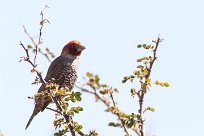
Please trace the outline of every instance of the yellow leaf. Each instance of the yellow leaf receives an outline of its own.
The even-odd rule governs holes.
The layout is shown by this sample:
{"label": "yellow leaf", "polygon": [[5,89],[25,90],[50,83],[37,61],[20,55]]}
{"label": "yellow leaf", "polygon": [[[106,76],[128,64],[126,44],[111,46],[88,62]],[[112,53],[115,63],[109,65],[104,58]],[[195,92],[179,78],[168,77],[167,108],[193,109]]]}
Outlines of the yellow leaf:
{"label": "yellow leaf", "polygon": [[146,80],[147,83],[150,83],[151,81],[150,77],[149,79],[148,77]]}
{"label": "yellow leaf", "polygon": [[164,86],[167,87],[171,86],[170,85],[168,82],[164,82]]}

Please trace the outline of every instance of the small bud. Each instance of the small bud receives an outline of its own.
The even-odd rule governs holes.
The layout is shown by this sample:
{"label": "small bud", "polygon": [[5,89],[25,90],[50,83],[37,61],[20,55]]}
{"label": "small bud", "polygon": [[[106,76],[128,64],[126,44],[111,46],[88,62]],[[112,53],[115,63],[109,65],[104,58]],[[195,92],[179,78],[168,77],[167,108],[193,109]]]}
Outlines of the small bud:
{"label": "small bud", "polygon": [[32,49],[33,48],[32,45],[29,44],[27,47],[28,49]]}
{"label": "small bud", "polygon": [[40,23],[41,26],[43,26],[45,22],[45,20],[41,20]]}
{"label": "small bud", "polygon": [[145,49],[147,45],[145,44],[142,45],[144,49]]}
{"label": "small bud", "polygon": [[157,79],[155,82],[156,85],[159,85],[160,83]]}
{"label": "small bud", "polygon": [[135,97],[133,96],[135,96],[137,92],[135,88],[132,88],[131,91],[131,96]]}

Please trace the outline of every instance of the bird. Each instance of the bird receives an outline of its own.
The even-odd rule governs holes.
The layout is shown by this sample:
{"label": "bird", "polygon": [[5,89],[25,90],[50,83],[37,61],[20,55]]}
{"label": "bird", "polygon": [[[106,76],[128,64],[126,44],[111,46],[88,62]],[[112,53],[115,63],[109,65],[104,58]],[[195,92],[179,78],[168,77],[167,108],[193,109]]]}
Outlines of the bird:
{"label": "bird", "polygon": [[[72,90],[77,79],[77,70],[79,62],[79,58],[81,54],[81,52],[86,48],[80,42],[76,40],[73,40],[69,42],[62,48],[61,55],[54,60],[50,65],[47,72],[45,79],[45,80],[47,83],[51,82],[56,84],[59,85],[59,88],[67,88],[68,90]],[[28,128],[33,119],[40,111],[43,112],[44,110],[52,101],[50,97],[39,97],[35,99],[35,106],[32,114],[26,126],[25,130]],[[45,91],[46,87],[46,85],[42,83],[37,93],[41,93]]]}

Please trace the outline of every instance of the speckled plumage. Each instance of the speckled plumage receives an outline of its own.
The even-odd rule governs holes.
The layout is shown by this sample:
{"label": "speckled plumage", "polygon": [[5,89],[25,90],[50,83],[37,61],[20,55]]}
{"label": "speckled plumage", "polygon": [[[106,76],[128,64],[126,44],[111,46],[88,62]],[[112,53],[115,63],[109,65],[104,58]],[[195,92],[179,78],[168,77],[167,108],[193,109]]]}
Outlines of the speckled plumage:
{"label": "speckled plumage", "polygon": [[[86,48],[80,45],[79,44],[79,48],[82,48],[78,54],[78,56],[72,55],[69,50],[67,52],[66,50],[70,48],[66,48],[67,45],[69,46],[73,44],[74,43],[69,43],[63,48],[61,55],[54,60],[51,64],[48,70],[47,74],[45,78],[45,81],[49,83],[52,82],[53,82],[59,85],[60,89],[62,87],[67,88],[70,90],[72,90],[77,79],[77,69],[79,60],[79,56],[82,50]],[[26,126],[26,130],[30,124],[33,119],[40,111],[42,112],[51,102],[51,98],[49,97],[37,97],[39,98],[35,98],[35,107],[31,116]],[[38,93],[40,93],[45,90],[45,84],[42,84],[38,91]]]}
{"label": "speckled plumage", "polygon": [[[79,62],[78,58],[74,59],[70,59],[64,58],[61,56],[60,56],[54,60],[48,70],[47,75],[45,79],[46,82],[49,82],[54,79],[55,84],[56,83],[62,87],[66,87],[71,90],[73,87],[76,81],[77,77],[77,72],[78,60]],[[40,92],[41,92],[41,90],[37,91]]]}

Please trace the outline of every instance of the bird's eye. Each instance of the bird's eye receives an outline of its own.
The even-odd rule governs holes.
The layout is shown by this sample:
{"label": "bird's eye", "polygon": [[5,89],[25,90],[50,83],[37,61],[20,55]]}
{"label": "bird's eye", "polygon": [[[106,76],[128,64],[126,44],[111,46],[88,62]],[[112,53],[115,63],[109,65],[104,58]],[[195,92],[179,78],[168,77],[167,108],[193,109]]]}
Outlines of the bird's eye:
{"label": "bird's eye", "polygon": [[71,49],[76,49],[76,47],[77,46],[73,45],[72,44]]}

